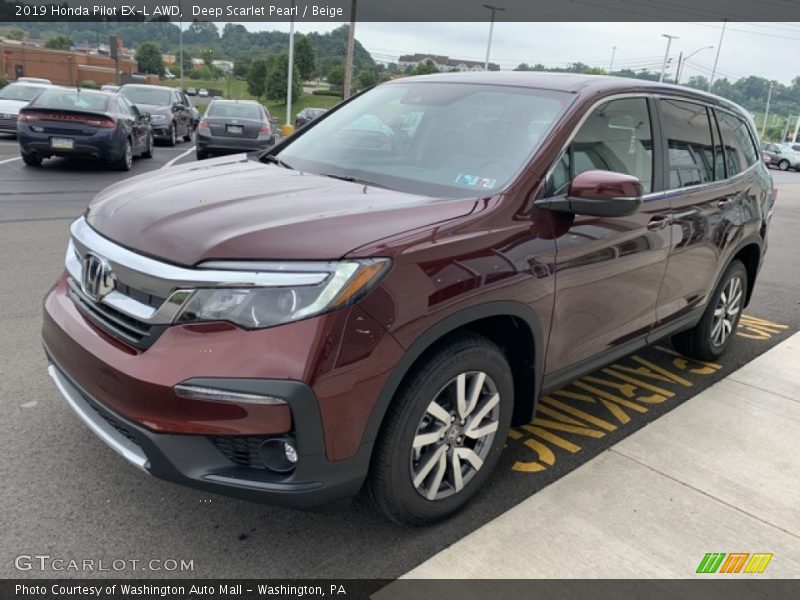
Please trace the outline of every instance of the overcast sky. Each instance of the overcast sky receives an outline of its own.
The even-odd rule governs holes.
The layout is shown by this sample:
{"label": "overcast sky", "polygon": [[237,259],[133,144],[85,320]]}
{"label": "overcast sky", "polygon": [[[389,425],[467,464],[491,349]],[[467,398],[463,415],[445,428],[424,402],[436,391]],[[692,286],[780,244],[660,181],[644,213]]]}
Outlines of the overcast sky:
{"label": "overcast sky", "polygon": [[[712,69],[722,27],[721,23],[514,23],[499,22],[495,24],[491,60],[504,69],[511,69],[522,62],[544,64],[549,67],[578,61],[605,68],[609,67],[613,46],[617,46],[613,67],[660,70],[666,46],[665,34],[676,35],[679,39],[673,40],[670,54],[673,59],[672,74],[680,52],[685,56],[705,46],[716,46],[696,53],[687,63],[681,80],[697,74],[708,76]],[[800,23],[728,23],[716,72],[733,80],[753,74],[789,84],[800,72]],[[356,24],[356,36],[376,60],[395,61],[399,55],[416,52],[447,55],[453,58],[484,60],[489,23],[365,23]],[[297,24],[296,32],[329,31],[342,23]],[[288,30],[288,23],[242,23],[250,30]]]}

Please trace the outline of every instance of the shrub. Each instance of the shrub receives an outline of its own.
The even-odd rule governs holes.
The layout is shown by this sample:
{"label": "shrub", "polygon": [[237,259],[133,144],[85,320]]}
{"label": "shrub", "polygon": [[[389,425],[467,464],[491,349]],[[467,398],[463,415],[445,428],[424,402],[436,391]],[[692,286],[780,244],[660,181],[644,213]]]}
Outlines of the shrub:
{"label": "shrub", "polygon": [[99,89],[100,87],[95,81],[91,80],[83,80],[85,81],[81,81],[78,85],[79,88],[94,89]]}
{"label": "shrub", "polygon": [[342,93],[342,90],[324,89],[319,89],[311,91],[313,95],[322,96],[329,96],[340,97]]}

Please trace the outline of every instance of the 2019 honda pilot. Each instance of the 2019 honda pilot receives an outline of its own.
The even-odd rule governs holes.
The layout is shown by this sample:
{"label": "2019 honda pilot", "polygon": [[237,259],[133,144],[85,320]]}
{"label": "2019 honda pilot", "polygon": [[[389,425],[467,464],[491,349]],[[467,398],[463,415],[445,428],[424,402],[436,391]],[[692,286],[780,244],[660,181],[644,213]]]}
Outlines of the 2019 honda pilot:
{"label": "2019 honda pilot", "polygon": [[753,289],[764,256],[775,195],[748,113],[724,99],[685,88],[635,80],[593,76],[496,72],[434,75],[395,80],[354,97],[265,152],[260,161],[224,158],[179,166],[120,182],[100,193],[72,227],[65,272],[45,298],[43,337],[53,379],[71,406],[95,433],[136,466],[156,476],[209,491],[303,508],[348,497],[364,489],[388,518],[414,526],[444,518],[462,507],[486,481],[501,454],[509,425],[530,422],[541,394],[667,335],[684,355],[714,360],[725,351]]}

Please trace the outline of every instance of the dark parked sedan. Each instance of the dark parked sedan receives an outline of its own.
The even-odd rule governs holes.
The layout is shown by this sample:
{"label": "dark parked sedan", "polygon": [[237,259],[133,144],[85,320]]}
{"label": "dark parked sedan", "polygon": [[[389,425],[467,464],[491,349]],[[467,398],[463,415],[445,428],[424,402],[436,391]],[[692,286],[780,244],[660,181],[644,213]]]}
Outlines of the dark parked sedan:
{"label": "dark parked sedan", "polygon": [[106,92],[64,88],[51,88],[43,92],[20,112],[18,123],[18,137],[23,161],[29,166],[39,166],[44,158],[59,156],[104,160],[125,171],[130,170],[134,155],[151,158],[153,150],[153,137],[148,114],[141,112],[121,95]]}
{"label": "dark parked sedan", "polygon": [[301,111],[296,115],[295,126],[298,129],[306,125],[326,112],[327,109],[307,107]]}
{"label": "dark parked sedan", "polygon": [[204,159],[211,153],[250,152],[267,148],[275,143],[269,114],[263,106],[254,101],[214,100],[209,105],[204,116],[198,124],[196,135],[196,155],[198,160]]}
{"label": "dark parked sedan", "polygon": [[166,142],[169,146],[174,146],[180,137],[187,142],[191,140],[193,129],[192,113],[190,103],[181,90],[162,86],[138,84],[126,84],[120,88],[119,93],[125,97],[142,111],[150,113],[153,133],[156,140]]}

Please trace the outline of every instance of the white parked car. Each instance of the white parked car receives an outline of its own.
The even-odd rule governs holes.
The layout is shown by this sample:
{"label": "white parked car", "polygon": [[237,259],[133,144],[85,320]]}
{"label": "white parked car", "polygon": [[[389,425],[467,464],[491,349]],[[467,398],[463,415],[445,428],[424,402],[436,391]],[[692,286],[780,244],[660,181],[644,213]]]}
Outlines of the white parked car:
{"label": "white parked car", "polygon": [[209,93],[207,89],[203,88],[201,88],[200,90],[199,88],[198,95],[200,97],[204,97],[204,98],[209,96]]}
{"label": "white parked car", "polygon": [[20,109],[25,106],[36,97],[44,90],[55,86],[47,84],[22,82],[18,81],[7,85],[0,90],[0,133],[8,133],[16,135],[17,131],[17,119]]}

